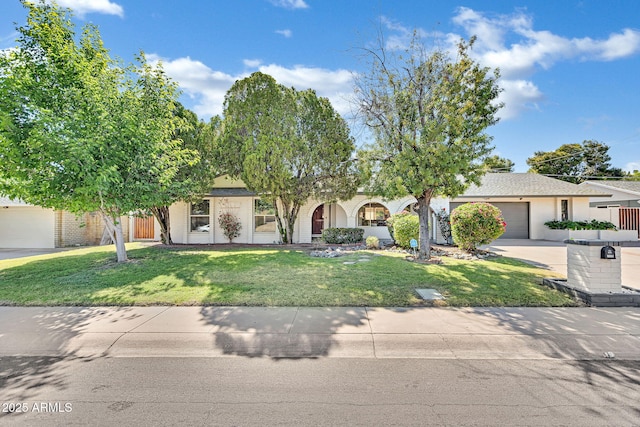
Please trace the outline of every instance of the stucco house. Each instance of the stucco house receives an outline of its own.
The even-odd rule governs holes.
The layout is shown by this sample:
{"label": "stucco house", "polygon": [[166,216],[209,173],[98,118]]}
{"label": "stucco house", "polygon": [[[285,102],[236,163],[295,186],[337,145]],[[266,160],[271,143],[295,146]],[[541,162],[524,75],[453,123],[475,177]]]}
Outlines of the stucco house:
{"label": "stucco house", "polygon": [[[608,193],[534,174],[522,173],[494,173],[485,175],[480,186],[472,186],[462,195],[454,199],[434,198],[431,203],[431,223],[436,224],[435,213],[443,209],[448,211],[465,202],[490,202],[501,209],[507,223],[507,231],[501,238],[545,239],[545,222],[551,220],[570,219],[581,220],[590,219],[589,197],[609,197]],[[240,181],[223,176],[216,179],[210,192],[194,203],[180,202],[170,205],[171,233],[175,244],[210,244],[227,242],[217,218],[223,213],[231,213],[238,218],[242,226],[240,234],[233,242],[249,244],[271,244],[279,241],[274,212],[271,207],[265,204]],[[407,210],[411,211],[416,201],[412,196],[390,201],[368,196],[361,192],[350,200],[328,203],[312,200],[302,207],[294,230],[293,241],[297,243],[310,243],[321,236],[323,229],[331,227],[359,227],[364,229],[364,236],[378,236],[381,240],[390,239],[385,220],[392,214]],[[91,218],[76,219],[74,215],[25,205],[4,208],[0,201],[0,247],[47,247],[92,244],[85,233],[85,243],[73,241],[66,237],[70,232],[64,230],[83,229],[82,224],[88,224]],[[131,217],[124,221],[125,235],[131,240],[160,240],[159,227],[152,218]],[[443,243],[438,227],[434,226],[431,231],[431,239]],[[99,241],[102,234],[102,229],[90,237]],[[38,222],[38,231],[31,225]]]}
{"label": "stucco house", "polygon": [[462,195],[452,200],[449,206],[453,209],[463,203],[472,202],[487,202],[496,206],[501,210],[507,224],[506,230],[501,238],[545,240],[548,228],[543,223],[552,220],[573,220],[578,221],[591,219],[589,205],[591,197],[599,197],[606,198],[610,197],[609,191],[601,191],[533,173],[489,173],[484,176],[480,186],[473,185]]}
{"label": "stucco house", "polygon": [[598,191],[606,192],[611,194],[611,198],[604,198],[595,196],[590,198],[591,215],[595,218],[609,221],[616,225],[620,230],[635,230],[640,238],[640,181],[589,180],[580,184],[580,186]]}

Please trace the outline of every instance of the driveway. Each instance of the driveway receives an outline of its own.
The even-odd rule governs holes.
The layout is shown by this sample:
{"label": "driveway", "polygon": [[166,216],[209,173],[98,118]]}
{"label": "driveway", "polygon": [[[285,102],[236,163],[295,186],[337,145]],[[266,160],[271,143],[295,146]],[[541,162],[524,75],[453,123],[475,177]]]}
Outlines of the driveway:
{"label": "driveway", "polygon": [[[522,260],[543,268],[559,273],[566,277],[567,273],[567,257],[566,244],[560,242],[540,240],[512,239],[498,239],[489,245],[481,246],[482,249],[489,250],[501,255]],[[640,289],[640,247],[623,247],[621,255],[622,277],[622,284],[633,288]]]}
{"label": "driveway", "polygon": [[53,253],[64,251],[72,250],[78,248],[0,248],[0,260],[20,258]]}

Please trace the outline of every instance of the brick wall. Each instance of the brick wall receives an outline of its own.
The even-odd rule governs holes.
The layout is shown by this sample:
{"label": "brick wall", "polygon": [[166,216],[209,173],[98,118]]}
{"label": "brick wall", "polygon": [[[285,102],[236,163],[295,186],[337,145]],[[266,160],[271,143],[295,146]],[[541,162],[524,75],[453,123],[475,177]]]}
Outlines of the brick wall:
{"label": "brick wall", "polygon": [[[55,218],[55,247],[83,246],[100,245],[104,230],[104,224],[98,212],[86,213],[79,216],[66,211],[56,211]],[[129,241],[129,222],[127,217],[122,217],[122,224],[125,241]]]}
{"label": "brick wall", "polygon": [[620,247],[615,247],[616,251],[616,259],[600,259],[601,249],[606,243],[604,242],[600,245],[593,246],[572,244],[567,244],[567,284],[572,287],[594,293],[621,292],[622,288],[621,279],[621,270]]}

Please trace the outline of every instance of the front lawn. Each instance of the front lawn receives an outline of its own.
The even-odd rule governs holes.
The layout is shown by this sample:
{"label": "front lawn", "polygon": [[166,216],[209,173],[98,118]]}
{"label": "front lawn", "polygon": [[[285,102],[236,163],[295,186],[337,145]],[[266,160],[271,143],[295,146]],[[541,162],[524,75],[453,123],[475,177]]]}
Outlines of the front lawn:
{"label": "front lawn", "polygon": [[304,251],[284,248],[232,249],[144,247],[136,243],[128,245],[129,262],[117,265],[112,247],[96,247],[28,258],[0,261],[0,305],[201,305],[302,306],[410,306],[423,304],[415,292],[415,288],[434,288],[447,298],[444,305],[457,306],[571,306],[577,304],[564,294],[540,285],[542,279],[555,274],[512,259],[500,257],[482,261],[465,261],[443,257],[441,265],[412,263],[397,254],[386,252],[359,252],[337,258],[312,258]]}

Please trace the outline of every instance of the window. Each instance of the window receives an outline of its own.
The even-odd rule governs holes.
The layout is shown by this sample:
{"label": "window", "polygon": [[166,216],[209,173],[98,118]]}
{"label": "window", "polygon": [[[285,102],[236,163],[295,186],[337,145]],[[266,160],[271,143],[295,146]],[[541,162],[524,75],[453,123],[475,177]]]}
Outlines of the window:
{"label": "window", "polygon": [[276,231],[276,227],[275,210],[271,204],[266,202],[259,199],[256,199],[254,203],[254,214],[255,232],[268,232],[272,233]]}
{"label": "window", "polygon": [[386,219],[388,219],[390,215],[388,209],[381,204],[377,203],[370,203],[361,207],[358,212],[358,226],[386,226]]}
{"label": "window", "polygon": [[202,201],[191,203],[190,212],[190,232],[210,232],[210,200],[202,200]]}
{"label": "window", "polygon": [[569,219],[569,215],[568,200],[564,199],[562,200],[561,201],[561,219],[562,221],[566,221]]}

